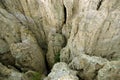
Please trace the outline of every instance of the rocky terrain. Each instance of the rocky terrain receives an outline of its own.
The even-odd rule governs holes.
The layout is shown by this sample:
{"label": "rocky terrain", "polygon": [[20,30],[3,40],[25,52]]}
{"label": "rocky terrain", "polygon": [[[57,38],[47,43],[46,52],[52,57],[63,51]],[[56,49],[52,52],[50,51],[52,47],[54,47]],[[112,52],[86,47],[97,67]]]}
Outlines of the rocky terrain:
{"label": "rocky terrain", "polygon": [[120,0],[0,0],[0,80],[120,80]]}

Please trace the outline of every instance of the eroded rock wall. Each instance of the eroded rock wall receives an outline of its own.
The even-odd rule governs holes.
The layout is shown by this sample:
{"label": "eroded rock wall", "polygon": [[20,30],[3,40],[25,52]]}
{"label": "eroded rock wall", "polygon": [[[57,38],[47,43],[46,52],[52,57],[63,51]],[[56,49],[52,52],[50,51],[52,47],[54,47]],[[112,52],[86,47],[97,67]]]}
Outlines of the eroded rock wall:
{"label": "eroded rock wall", "polygon": [[[1,70],[5,68],[9,70],[9,66],[12,66],[13,71],[17,69],[17,73],[24,75],[22,72],[27,72],[30,70],[34,72],[35,70],[41,74],[46,74],[49,68],[50,70],[53,66],[53,70],[54,70],[54,64],[58,61],[67,63],[68,64],[61,63],[56,64],[60,69],[64,66],[58,66],[64,64],[69,68],[77,71],[76,79],[89,80],[120,80],[120,66],[119,68],[120,60],[120,0],[63,0],[0,0],[0,56]],[[58,77],[51,76],[54,72],[53,71],[47,76],[57,80]],[[59,69],[54,73],[58,76],[60,76]],[[0,78],[4,73],[4,72],[0,72]],[[67,78],[71,78],[68,75]],[[66,67],[64,68],[69,71]],[[3,80],[4,76],[2,76]],[[64,76],[61,77],[65,78]],[[28,76],[26,79],[27,80]]]}

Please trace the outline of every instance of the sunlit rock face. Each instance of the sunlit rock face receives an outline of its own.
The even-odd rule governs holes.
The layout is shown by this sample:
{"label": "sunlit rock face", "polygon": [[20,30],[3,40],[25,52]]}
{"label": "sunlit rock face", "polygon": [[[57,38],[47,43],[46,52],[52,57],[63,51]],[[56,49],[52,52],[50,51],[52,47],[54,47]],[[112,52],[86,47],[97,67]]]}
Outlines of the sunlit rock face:
{"label": "sunlit rock face", "polygon": [[[120,0],[63,0],[0,0],[0,61],[1,65],[9,69],[9,66],[14,71],[21,75],[24,75],[23,72],[27,72],[30,70],[34,72],[35,70],[41,74],[45,74],[50,71],[49,69],[55,70],[53,69],[57,67],[53,67],[56,62],[65,62],[66,64],[59,63],[66,66],[67,64],[67,68],[77,71],[77,74],[73,75],[72,76],[76,78],[71,79],[71,75],[57,77],[62,74],[59,73],[59,69],[55,71],[56,76],[51,75],[55,72],[53,70],[48,76],[55,80],[63,80],[66,78],[70,79],[75,80],[79,79],[84,80],[119,80],[120,72],[119,66],[120,58]],[[6,76],[2,76],[2,80],[6,80]],[[0,80],[1,78],[1,74],[3,74],[4,70],[0,72]],[[4,68],[0,68],[1,70]],[[65,70],[69,71],[68,69]],[[28,78],[23,78],[26,79]]]}
{"label": "sunlit rock face", "polygon": [[[120,2],[119,0],[115,0],[110,2],[109,0],[75,0],[77,1],[69,0],[64,0],[64,4],[65,4],[68,11],[68,12],[66,13],[71,14],[68,18],[71,18],[67,21],[66,26],[66,28],[63,28],[63,34],[68,38],[66,47],[61,50],[60,57],[61,61],[63,61],[69,64],[71,68],[78,71],[78,74],[80,78],[87,80],[110,80],[114,80],[119,79],[120,74],[115,72],[110,71],[110,74],[108,73],[109,71],[103,71],[107,68],[103,66],[109,66],[106,64],[110,63],[112,64],[111,61],[117,61],[114,66],[118,66],[117,65],[120,61],[120,54],[119,49],[120,51],[120,44],[119,46],[120,40],[120,6]],[[68,27],[68,25],[70,26],[71,30],[71,31],[69,35],[68,34],[66,31],[70,30]],[[116,68],[116,70],[120,71],[119,68]],[[112,65],[108,65],[112,68],[113,70]],[[116,76],[116,78],[114,77],[109,77],[112,76]],[[101,76],[104,74],[104,77]],[[69,6],[66,5],[70,4],[69,5]],[[72,2],[72,6],[71,4]],[[98,74],[98,78],[97,76]]]}
{"label": "sunlit rock face", "polygon": [[50,74],[49,74],[47,78],[43,79],[46,80],[79,80],[77,76],[76,75],[77,72],[70,69],[68,65],[66,63],[62,62],[58,63],[56,63],[53,67],[53,69],[52,69]]}
{"label": "sunlit rock face", "polygon": [[120,79],[120,75],[119,70],[120,72],[120,66],[119,68],[120,64],[120,61],[110,61],[112,62],[108,62],[102,69],[98,71],[97,79],[100,80],[119,80]]}

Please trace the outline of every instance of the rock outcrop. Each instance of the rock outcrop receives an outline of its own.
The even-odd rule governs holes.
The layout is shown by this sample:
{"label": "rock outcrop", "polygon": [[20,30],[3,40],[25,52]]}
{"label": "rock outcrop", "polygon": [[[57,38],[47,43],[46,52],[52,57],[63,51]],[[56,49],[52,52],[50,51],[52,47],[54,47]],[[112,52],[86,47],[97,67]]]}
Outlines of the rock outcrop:
{"label": "rock outcrop", "polygon": [[25,28],[21,28],[21,43],[14,43],[10,45],[10,48],[12,56],[16,59],[16,66],[20,67],[23,71],[30,70],[30,69],[33,70],[43,73],[46,71],[46,67],[44,58],[42,49],[39,47],[36,40],[32,34],[29,30]]}
{"label": "rock outcrop", "polygon": [[[25,76],[24,80],[28,80],[32,79],[31,75],[33,75],[35,71],[42,75],[46,75],[47,71],[49,73],[48,77],[47,76],[46,80],[59,80],[68,79],[75,80],[79,79],[84,80],[120,80],[120,71],[119,67],[120,61],[120,0],[62,0],[0,0],[0,79],[5,80],[16,80],[20,79],[21,80],[23,76]],[[52,67],[52,71],[50,73],[49,72]],[[74,74],[74,71],[78,72]],[[72,71],[73,73],[71,73],[71,69]],[[6,72],[7,69],[7,74]]]}
{"label": "rock outcrop", "polygon": [[[22,80],[22,78],[23,78],[23,74],[18,72],[19,71],[12,70],[14,69],[9,69],[0,63],[0,80]],[[24,79],[23,80],[27,80],[28,79]]]}
{"label": "rock outcrop", "polygon": [[50,68],[52,68],[52,67],[55,63],[59,61],[60,50],[62,49],[65,43],[64,35],[63,37],[61,34],[57,33],[52,33],[47,37],[49,37],[48,40],[49,40],[48,47],[48,51],[46,55],[47,57],[47,61]]}
{"label": "rock outcrop", "polygon": [[77,76],[76,77],[77,73],[77,72],[70,69],[68,65],[66,63],[62,62],[58,63],[57,63],[53,66],[53,70],[52,68],[51,72],[46,79],[43,80],[79,80]]}
{"label": "rock outcrop", "polygon": [[37,72],[33,71],[28,71],[24,73],[19,72],[19,71],[11,66],[9,66],[9,68],[0,63],[0,80],[39,80],[44,78],[44,75],[41,74]]}
{"label": "rock outcrop", "polygon": [[104,59],[97,57],[93,56],[91,57],[87,55],[82,55],[80,56],[79,56],[73,59],[71,63],[69,64],[70,68],[74,69],[72,70],[77,70],[78,71],[78,75],[83,79],[88,80],[92,80],[96,79],[98,71],[108,62],[106,59]]}
{"label": "rock outcrop", "polygon": [[110,61],[112,62],[108,62],[103,68],[99,70],[97,78],[99,80],[119,80],[120,78],[120,61]]}

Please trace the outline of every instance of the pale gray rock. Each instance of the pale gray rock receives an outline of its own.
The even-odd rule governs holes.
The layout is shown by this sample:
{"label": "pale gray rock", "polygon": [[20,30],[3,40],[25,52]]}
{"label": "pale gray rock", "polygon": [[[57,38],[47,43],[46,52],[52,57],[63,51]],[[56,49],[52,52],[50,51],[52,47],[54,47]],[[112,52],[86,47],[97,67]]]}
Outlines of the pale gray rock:
{"label": "pale gray rock", "polygon": [[77,76],[76,77],[77,73],[77,72],[70,69],[66,63],[62,62],[58,63],[56,63],[53,67],[51,71],[48,75],[48,77],[43,80],[79,80]]}
{"label": "pale gray rock", "polygon": [[112,62],[108,62],[103,68],[99,70],[97,77],[98,79],[96,80],[120,80],[120,61],[110,61]]}
{"label": "pale gray rock", "polygon": [[[16,64],[12,63],[14,65],[18,66],[22,69],[26,69],[27,67],[27,70],[31,69],[37,71],[43,72],[47,69],[45,69],[45,64],[48,63],[52,67],[54,63],[54,58],[55,54],[60,52],[60,61],[65,62],[70,65],[71,68],[76,69],[81,69],[80,65],[78,60],[83,61],[86,65],[90,63],[90,67],[88,67],[88,72],[87,69],[82,71],[84,72],[78,70],[79,74],[79,77],[90,79],[97,78],[93,76],[101,75],[93,72],[97,72],[102,69],[102,68],[96,69],[96,64],[102,65],[104,70],[104,68],[103,64],[106,65],[112,61],[119,61],[120,59],[120,0],[65,0],[0,0],[0,56],[1,60],[0,62],[4,63],[6,59],[11,60],[12,60],[14,56]],[[47,62],[45,62],[45,57],[43,56],[47,56]],[[104,59],[108,59],[104,62],[99,62],[102,60],[104,61]],[[89,74],[92,73],[89,78],[86,74]],[[63,36],[65,37],[65,45],[64,43]],[[93,62],[94,60],[97,60],[94,65]],[[51,35],[52,32],[55,35]],[[8,59],[7,56],[11,56]],[[103,79],[103,80],[108,78],[107,77]],[[83,70],[85,68],[83,67],[82,67]],[[63,49],[63,45],[65,46]],[[112,72],[115,73],[116,75],[116,72]],[[117,66],[116,63],[115,66]],[[84,61],[85,58],[85,63]],[[102,70],[101,73],[103,72]]]}
{"label": "pale gray rock", "polygon": [[[68,10],[68,14],[72,14],[70,15],[75,16],[68,20],[68,22],[71,23],[71,27],[72,25],[70,36],[68,40],[67,46],[64,48],[64,51],[65,51],[65,48],[68,48],[66,50],[70,50],[71,53],[70,54],[71,57],[70,60],[71,60],[72,57],[73,60],[75,56],[81,54],[87,54],[91,56],[96,56],[100,57],[100,56],[108,59],[109,60],[116,60],[120,59],[120,53],[119,51],[120,47],[119,42],[120,44],[120,21],[119,23],[120,15],[120,7],[119,9],[120,4],[119,0],[116,0],[109,2],[109,0],[83,0],[75,0],[77,1],[69,0],[64,0],[64,4],[66,5],[66,8],[69,4]],[[73,14],[69,8],[73,7]],[[63,34],[67,35],[67,29],[65,32],[64,30]],[[61,54],[67,53],[65,52],[61,51],[63,52]],[[77,7],[78,9],[75,8]],[[84,5],[85,4],[87,5]],[[79,6],[76,6],[77,5]]]}
{"label": "pale gray rock", "polygon": [[85,80],[92,80],[96,79],[96,73],[98,73],[98,72],[108,61],[105,59],[99,57],[93,56],[91,57],[87,55],[83,54],[84,55],[81,55],[77,57],[75,57],[69,65],[71,69],[72,68],[74,70],[78,71],[78,73],[79,77],[80,77]]}
{"label": "pale gray rock", "polygon": [[73,22],[69,22],[69,23],[64,24],[62,29],[62,33],[65,37],[68,42],[68,38],[69,39],[72,27],[71,23]]}
{"label": "pale gray rock", "polygon": [[60,61],[64,62],[69,63],[72,61],[70,49],[65,47],[66,48],[63,48],[60,52]]}
{"label": "pale gray rock", "polygon": [[42,49],[37,45],[37,41],[36,40],[32,34],[29,30],[23,27],[22,29],[21,27],[21,37],[22,41],[21,43],[17,43],[11,44],[10,48],[11,52],[11,53],[16,60],[14,61],[16,61],[16,65],[20,67],[23,71],[33,70],[37,71],[41,73],[44,73],[46,70],[46,68],[43,54]]}

